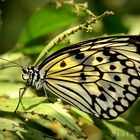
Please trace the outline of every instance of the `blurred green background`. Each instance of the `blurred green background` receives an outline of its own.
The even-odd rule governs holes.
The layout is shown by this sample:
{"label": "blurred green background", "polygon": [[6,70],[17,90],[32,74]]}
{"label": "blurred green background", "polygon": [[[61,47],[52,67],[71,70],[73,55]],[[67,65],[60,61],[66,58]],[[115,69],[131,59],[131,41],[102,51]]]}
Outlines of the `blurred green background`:
{"label": "blurred green background", "polygon": [[[90,10],[97,15],[101,14],[102,13],[107,10],[112,10],[115,14],[115,16],[111,16],[104,19],[103,18],[103,22],[99,23],[99,26],[97,22],[98,29],[95,28],[96,31],[93,31],[92,35],[93,37],[98,36],[105,34],[114,34],[118,33],[133,34],[139,34],[140,28],[140,1],[138,0],[116,0],[118,1],[110,0],[81,0],[75,2],[88,2]],[[48,0],[32,0],[28,1],[24,0],[1,0],[0,3],[0,49],[0,53],[7,51],[15,46],[18,41],[20,35],[26,23],[29,19],[36,11],[40,9],[40,7],[44,5]],[[57,18],[61,18],[60,17],[56,17],[55,23],[57,24]],[[39,20],[33,24],[38,24]],[[57,34],[58,30],[54,31],[53,30],[53,34],[55,31]],[[46,18],[50,18],[52,17],[48,17]],[[42,38],[42,42],[44,41]],[[46,37],[45,40],[46,42]]]}
{"label": "blurred green background", "polygon": [[[53,6],[47,4],[48,0],[1,0],[0,3],[0,54],[6,59],[19,62],[23,65],[29,65],[34,63],[37,57],[45,46],[55,37],[62,32],[80,23],[83,23],[83,18],[77,15],[68,7],[64,7],[57,9]],[[11,126],[13,122],[10,121],[15,119],[16,123],[22,122],[25,126],[23,127],[20,125],[19,129],[24,128],[28,133],[23,133],[22,135],[26,140],[35,139],[33,140],[39,139],[44,140],[46,137],[41,137],[40,133],[56,136],[61,139],[76,140],[79,138],[69,136],[64,131],[68,130],[64,127],[58,125],[54,120],[58,117],[61,124],[68,126],[76,131],[77,134],[82,137],[82,132],[79,132],[80,128],[76,127],[72,120],[69,116],[65,117],[65,111],[58,112],[53,107],[47,108],[46,104],[40,107],[35,109],[38,113],[47,111],[45,115],[48,115],[55,118],[51,120],[44,121],[41,117],[33,119],[33,115],[29,117],[31,121],[26,121],[26,117],[15,115],[13,112],[18,100],[19,88],[23,87],[25,84],[21,78],[21,70],[16,68],[9,68],[11,69],[0,70],[0,131],[1,132],[2,123],[5,122]],[[121,34],[136,35],[140,34],[140,0],[80,0],[74,2],[88,2],[89,9],[97,16],[108,10],[109,11],[113,11],[116,15],[106,17],[99,21],[94,26],[93,31],[89,33],[83,32],[78,33],[71,38],[74,43],[84,40],[102,36],[114,35]],[[71,114],[76,122],[80,125],[88,137],[88,140],[120,140],[124,139],[133,140],[140,140],[140,110],[139,112],[140,102],[138,99],[129,110],[113,121],[104,121],[94,118],[90,118],[86,115],[72,109]],[[3,131],[0,134],[0,140],[18,140],[23,138],[12,129],[12,133],[6,133]],[[32,97],[36,94],[35,90],[29,89],[24,97]],[[28,105],[35,102],[33,99],[25,98],[23,103]],[[16,98],[16,100],[8,100],[8,98]],[[4,100],[7,99],[8,101],[8,106]],[[9,110],[4,106],[5,104],[9,107]],[[1,120],[1,118],[8,119],[12,120]],[[4,62],[0,60],[0,65]],[[38,103],[39,98],[35,98]],[[32,132],[35,136],[31,137]],[[55,108],[60,107],[56,105]],[[44,111],[44,107],[47,109]],[[2,109],[5,112],[1,112]]]}

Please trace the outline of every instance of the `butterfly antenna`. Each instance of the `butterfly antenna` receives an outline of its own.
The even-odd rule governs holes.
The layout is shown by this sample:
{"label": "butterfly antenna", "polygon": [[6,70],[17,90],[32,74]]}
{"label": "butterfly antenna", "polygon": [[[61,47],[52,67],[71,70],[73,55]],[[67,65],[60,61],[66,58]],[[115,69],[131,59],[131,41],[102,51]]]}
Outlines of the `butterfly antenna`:
{"label": "butterfly antenna", "polygon": [[[22,67],[23,69],[23,66],[18,63],[12,61],[2,58],[0,58],[2,60],[6,61],[13,64],[16,64],[11,66],[12,67]],[[9,66],[7,67],[5,68],[7,68],[11,67]],[[6,67],[2,68],[3,69]]]}

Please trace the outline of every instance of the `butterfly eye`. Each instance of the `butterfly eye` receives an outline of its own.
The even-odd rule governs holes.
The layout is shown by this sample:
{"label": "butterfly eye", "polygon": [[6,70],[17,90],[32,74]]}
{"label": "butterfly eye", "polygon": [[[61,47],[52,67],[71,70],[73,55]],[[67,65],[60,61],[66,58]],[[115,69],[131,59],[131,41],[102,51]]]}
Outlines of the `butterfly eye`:
{"label": "butterfly eye", "polygon": [[22,72],[25,74],[29,73],[28,72],[28,69],[26,68],[22,68]]}
{"label": "butterfly eye", "polygon": [[23,68],[22,71],[23,72],[22,76],[23,80],[25,80],[29,79],[29,75],[28,74],[29,70],[27,68]]}

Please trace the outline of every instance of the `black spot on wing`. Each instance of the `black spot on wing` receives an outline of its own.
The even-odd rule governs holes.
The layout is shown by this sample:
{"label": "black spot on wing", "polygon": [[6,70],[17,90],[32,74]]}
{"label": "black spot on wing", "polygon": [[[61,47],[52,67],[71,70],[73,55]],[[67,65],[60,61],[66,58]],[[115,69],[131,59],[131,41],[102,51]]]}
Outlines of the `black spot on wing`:
{"label": "black spot on wing", "polygon": [[109,49],[111,48],[104,48],[103,53],[103,55],[107,56],[111,56],[110,55]]}
{"label": "black spot on wing", "polygon": [[110,51],[110,50],[109,46],[108,48],[104,48],[103,53],[104,56],[109,56],[109,61],[112,62],[117,61],[118,60],[117,55],[118,57],[118,53],[113,51]]}
{"label": "black spot on wing", "polygon": [[116,92],[116,90],[113,86],[109,86],[108,90],[115,92]]}
{"label": "black spot on wing", "polygon": [[120,60],[120,64],[124,65],[125,67],[126,65],[126,60]]}
{"label": "black spot on wing", "polygon": [[110,54],[110,59],[109,57],[110,62],[118,61],[117,54]]}
{"label": "black spot on wing", "polygon": [[73,50],[68,53],[71,55],[75,55],[80,53],[80,49],[75,49],[77,50]]}
{"label": "black spot on wing", "polygon": [[83,59],[85,57],[84,53],[82,53],[81,54],[80,49],[75,49],[77,50],[73,50],[68,53],[71,55],[75,55],[75,59]]}
{"label": "black spot on wing", "polygon": [[83,73],[81,73],[80,76],[82,80],[86,80],[85,74]]}
{"label": "black spot on wing", "polygon": [[102,87],[98,86],[99,91],[104,91],[104,89]]}
{"label": "black spot on wing", "polygon": [[99,62],[103,61],[103,58],[102,57],[98,57],[95,59]]}
{"label": "black spot on wing", "polygon": [[85,57],[84,54],[85,53],[76,53],[76,54],[75,58],[78,59],[83,59]]}
{"label": "black spot on wing", "polygon": [[121,78],[117,75],[115,75],[114,78],[115,81],[121,81]]}
{"label": "black spot on wing", "polygon": [[105,98],[104,94],[101,94],[98,98],[102,100],[103,101],[107,101],[106,96]]}
{"label": "black spot on wing", "polygon": [[128,90],[129,85],[125,84],[124,85],[124,89]]}
{"label": "black spot on wing", "polygon": [[116,68],[116,66],[112,65],[110,65],[110,70],[115,70]]}
{"label": "black spot on wing", "polygon": [[65,67],[66,65],[65,61],[61,61],[60,63],[60,67]]}
{"label": "black spot on wing", "polygon": [[123,70],[122,68],[122,72],[125,74],[128,74],[127,70],[129,69],[125,68]]}

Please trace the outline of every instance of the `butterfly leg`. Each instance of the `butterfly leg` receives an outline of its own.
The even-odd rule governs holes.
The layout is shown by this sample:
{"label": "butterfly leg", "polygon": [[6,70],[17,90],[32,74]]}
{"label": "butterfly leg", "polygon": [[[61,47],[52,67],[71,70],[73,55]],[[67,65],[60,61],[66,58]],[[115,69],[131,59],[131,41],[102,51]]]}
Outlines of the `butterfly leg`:
{"label": "butterfly leg", "polygon": [[24,107],[22,103],[22,98],[28,86],[26,86],[24,87],[19,89],[19,100],[16,108],[14,112],[16,113],[19,107],[19,106],[21,102],[23,109]]}
{"label": "butterfly leg", "polygon": [[43,89],[45,94],[45,98],[47,98],[47,101],[52,103],[56,102],[56,98],[54,98],[54,95],[49,94],[49,98],[48,95],[47,91],[43,86]]}
{"label": "butterfly leg", "polygon": [[43,86],[43,88],[45,95],[45,99],[46,97],[48,101],[53,102],[50,98],[48,98],[47,92],[45,88]]}
{"label": "butterfly leg", "polygon": [[46,90],[43,86],[43,88],[45,95],[46,99],[48,97],[47,94]]}

